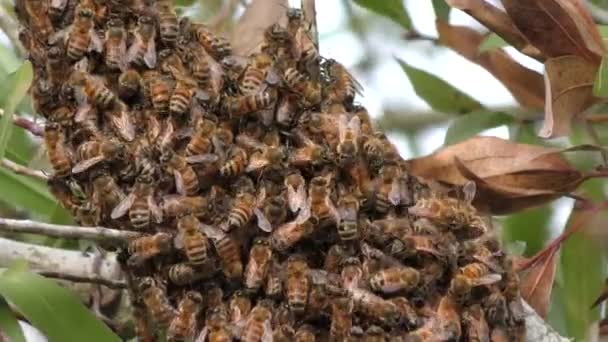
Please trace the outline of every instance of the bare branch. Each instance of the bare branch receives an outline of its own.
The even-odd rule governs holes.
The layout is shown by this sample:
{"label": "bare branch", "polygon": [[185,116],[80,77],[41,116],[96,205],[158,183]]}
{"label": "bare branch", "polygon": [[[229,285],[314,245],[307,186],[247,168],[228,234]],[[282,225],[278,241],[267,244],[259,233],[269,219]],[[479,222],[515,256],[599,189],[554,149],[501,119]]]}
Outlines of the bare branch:
{"label": "bare branch", "polygon": [[311,24],[310,25],[309,31],[312,37],[316,47],[318,49],[319,45],[318,28],[317,29],[316,11],[315,0],[301,0],[301,8],[304,14],[304,17],[307,23]]}
{"label": "bare branch", "polygon": [[219,32],[221,27],[225,27],[226,22],[233,16],[237,9],[239,5],[239,0],[226,0],[223,4],[219,12],[209,20],[209,27],[215,32]]}
{"label": "bare branch", "polygon": [[18,164],[8,159],[4,159],[0,160],[0,164],[1,166],[14,172],[15,173],[39,179],[46,182],[49,178],[43,171],[31,169]]}
{"label": "bare branch", "polygon": [[[13,124],[28,131],[33,135],[35,136],[42,137],[44,133],[44,129],[31,120],[21,117],[17,115],[13,115]],[[5,114],[4,113],[3,109],[0,109],[0,117]]]}
{"label": "bare branch", "polygon": [[80,282],[96,283],[115,288],[122,288],[126,287],[123,273],[114,253],[108,253],[104,256],[85,253],[78,251],[73,251],[29,244],[8,239],[0,238],[0,267],[8,267],[18,260],[26,260],[32,269],[48,276]]}
{"label": "bare branch", "polygon": [[51,224],[28,220],[19,220],[4,218],[0,218],[0,231],[37,234],[61,238],[74,239],[84,239],[99,242],[105,242],[117,244],[123,244],[135,238],[142,236],[140,232],[118,230],[102,227],[86,227]]}
{"label": "bare branch", "polygon": [[526,302],[522,300],[526,325],[526,341],[531,342],[535,341],[546,342],[568,342],[570,340],[560,335],[536,313]]}

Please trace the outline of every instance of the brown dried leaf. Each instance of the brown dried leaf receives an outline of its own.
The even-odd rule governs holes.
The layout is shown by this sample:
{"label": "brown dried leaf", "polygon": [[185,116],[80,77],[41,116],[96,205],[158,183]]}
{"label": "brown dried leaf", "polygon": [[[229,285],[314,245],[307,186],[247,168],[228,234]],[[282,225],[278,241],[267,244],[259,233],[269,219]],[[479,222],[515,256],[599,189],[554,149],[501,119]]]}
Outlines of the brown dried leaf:
{"label": "brown dried leaf", "polygon": [[482,66],[496,78],[501,81],[519,103],[525,107],[532,108],[544,108],[544,85],[542,75],[534,71],[523,66],[512,59],[507,53],[502,50],[493,50],[478,54],[479,46],[483,41],[485,37],[476,31],[468,27],[450,25],[442,21],[437,21],[436,24],[439,35],[440,42],[454,50],[469,60]]}
{"label": "brown dried leaf", "polygon": [[548,57],[555,57],[567,55],[576,55],[599,65],[605,50],[601,36],[588,11],[580,0],[501,0],[508,14],[518,28],[528,40],[544,54]]}
{"label": "brown dried leaf", "polygon": [[546,318],[548,311],[553,284],[555,278],[555,274],[557,262],[557,249],[555,249],[543,260],[526,271],[520,276],[521,280],[521,294],[528,304],[530,304],[541,317]]}
{"label": "brown dried leaf", "polygon": [[545,63],[545,74],[544,74],[546,94],[545,109],[545,118],[542,129],[539,133],[540,137],[551,138],[569,134],[572,119],[595,103],[596,99],[593,95],[593,85],[598,66],[589,62],[582,58],[574,55],[565,56],[548,59]]}
{"label": "brown dried leaf", "polygon": [[256,50],[262,41],[264,30],[276,22],[284,23],[286,19],[285,15],[288,4],[287,0],[253,0],[249,5],[237,23],[233,31],[232,41],[231,41],[235,54],[239,56],[247,56]]}

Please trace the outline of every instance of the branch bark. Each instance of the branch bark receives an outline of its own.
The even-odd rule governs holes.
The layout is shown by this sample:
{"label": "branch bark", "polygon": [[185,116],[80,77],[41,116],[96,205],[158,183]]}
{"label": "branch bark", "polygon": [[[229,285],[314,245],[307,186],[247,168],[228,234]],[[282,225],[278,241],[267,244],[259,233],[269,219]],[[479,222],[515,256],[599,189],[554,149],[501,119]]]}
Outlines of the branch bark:
{"label": "branch bark", "polygon": [[45,173],[39,170],[36,170],[25,167],[7,159],[2,159],[0,162],[1,166],[14,172],[15,173],[35,178],[39,179],[46,182],[49,178]]}

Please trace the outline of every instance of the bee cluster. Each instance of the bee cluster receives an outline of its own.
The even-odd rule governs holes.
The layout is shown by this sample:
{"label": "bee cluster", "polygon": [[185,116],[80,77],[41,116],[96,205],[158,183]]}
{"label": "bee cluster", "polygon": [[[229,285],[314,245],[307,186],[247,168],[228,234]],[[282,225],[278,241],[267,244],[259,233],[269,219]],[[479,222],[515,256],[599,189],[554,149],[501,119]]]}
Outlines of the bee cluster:
{"label": "bee cluster", "polygon": [[233,56],[229,42],[213,34],[205,25],[178,18],[170,0],[141,1],[93,0],[20,0],[15,9],[23,26],[20,36],[36,72],[31,91],[36,111],[46,118],[44,138],[54,173],[48,187],[82,226],[96,225],[145,232],[121,253],[130,282],[139,337],[145,341],[154,339],[150,331],[166,333],[169,340],[318,341],[402,341],[516,340],[524,335],[517,276],[470,202],[472,183],[461,189],[466,198],[457,199],[433,190],[407,172],[407,166],[387,138],[373,127],[366,109],[352,102],[360,86],[338,61],[321,59],[300,10],[288,9],[286,26],[275,24],[265,30],[262,44],[248,57]]}

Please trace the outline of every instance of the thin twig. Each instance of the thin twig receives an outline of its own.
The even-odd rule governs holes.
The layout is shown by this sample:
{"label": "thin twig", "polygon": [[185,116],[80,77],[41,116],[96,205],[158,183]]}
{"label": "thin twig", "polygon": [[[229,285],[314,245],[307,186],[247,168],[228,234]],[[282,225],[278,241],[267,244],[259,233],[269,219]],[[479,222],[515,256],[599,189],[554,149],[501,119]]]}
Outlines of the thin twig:
{"label": "thin twig", "polygon": [[41,171],[28,168],[18,164],[8,159],[4,159],[0,160],[0,164],[1,166],[14,172],[15,173],[39,179],[43,181],[48,181],[49,177],[45,173]]}
{"label": "thin twig", "polygon": [[102,227],[86,227],[51,224],[28,220],[19,220],[4,218],[0,218],[0,231],[22,233],[26,233],[37,234],[54,237],[72,239],[83,239],[100,242],[106,242],[118,244],[123,244],[135,238],[142,236],[140,232],[118,230]]}
{"label": "thin twig", "polygon": [[215,32],[220,32],[220,28],[225,27],[226,21],[232,17],[236,11],[239,5],[239,0],[228,0],[224,2],[224,3],[219,12],[215,15],[209,20],[209,27]]}
{"label": "thin twig", "polygon": [[102,285],[114,289],[122,289],[127,287],[126,281],[118,279],[108,279],[101,276],[93,274],[89,275],[67,274],[52,270],[33,270],[39,274],[47,277],[60,279],[69,281],[73,282],[84,283],[92,283]]}
{"label": "thin twig", "polygon": [[319,48],[319,42],[318,29],[316,17],[316,9],[315,0],[301,0],[301,8],[304,14],[305,21],[310,24],[309,32],[318,51]]}
{"label": "thin twig", "polygon": [[[31,133],[32,135],[36,136],[41,137],[44,135],[44,131],[43,127],[40,126],[34,122],[28,119],[21,117],[17,115],[13,115],[13,123],[14,125],[24,129]],[[0,116],[1,118],[4,114],[4,113],[3,109],[0,109]]]}

